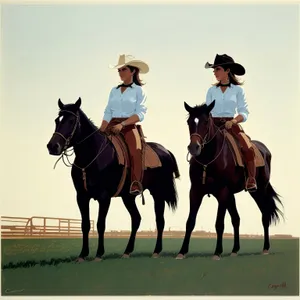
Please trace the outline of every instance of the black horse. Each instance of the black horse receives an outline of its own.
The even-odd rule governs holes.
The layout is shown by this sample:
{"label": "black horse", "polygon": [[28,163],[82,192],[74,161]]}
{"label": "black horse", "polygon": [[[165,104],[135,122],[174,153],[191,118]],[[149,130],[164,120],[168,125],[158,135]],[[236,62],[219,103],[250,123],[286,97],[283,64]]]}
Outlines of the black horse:
{"label": "black horse", "polygon": [[[216,221],[215,225],[217,234],[217,241],[213,259],[219,260],[223,251],[222,240],[224,229],[224,220],[227,209],[229,211],[234,231],[234,243],[231,256],[235,256],[240,249],[239,232],[240,218],[236,206],[234,194],[241,192],[244,188],[245,184],[245,180],[244,169],[236,166],[222,129],[216,126],[212,118],[211,111],[215,104],[215,100],[209,105],[204,104],[199,106],[191,107],[186,103],[184,103],[185,110],[189,113],[187,123],[189,130],[191,143],[188,145],[189,152],[192,156],[189,173],[191,182],[190,195],[190,210],[186,225],[186,231],[182,246],[176,258],[181,260],[188,251],[191,234],[194,228],[198,211],[202,202],[203,197],[207,194],[212,194],[218,201],[218,208]],[[269,226],[272,222],[276,223],[283,214],[277,206],[276,202],[282,204],[278,194],[274,190],[270,182],[271,158],[271,153],[267,147],[262,143],[258,141],[251,141],[257,146],[265,161],[264,167],[258,167],[256,177],[258,189],[250,194],[258,206],[262,214],[262,222],[264,230],[264,237],[263,254],[268,254],[270,246],[269,237]]]}
{"label": "black horse", "polygon": [[[82,262],[89,254],[89,246],[88,237],[90,229],[89,203],[91,198],[99,202],[99,211],[97,223],[98,239],[98,247],[95,260],[101,260],[104,253],[104,237],[106,217],[108,212],[112,197],[116,192],[123,170],[123,166],[119,164],[116,151],[113,144],[107,135],[101,132],[84,113],[80,108],[81,104],[81,97],[73,104],[64,105],[59,98],[58,105],[60,109],[58,117],[55,120],[56,125],[54,134],[47,145],[48,150],[51,155],[63,155],[69,147],[73,147],[74,152],[76,157],[72,166],[71,175],[77,195],[77,203],[79,207],[81,215],[83,240],[82,249],[77,260]],[[142,184],[145,190],[148,189],[154,200],[154,207],[156,216],[157,234],[157,239],[155,248],[153,253],[153,257],[157,257],[162,250],[162,238],[165,222],[164,217],[165,201],[174,212],[176,210],[178,198],[174,178],[179,178],[180,176],[176,160],[173,154],[161,145],[156,143],[148,143],[158,155],[163,166],[145,170]],[[119,195],[122,199],[125,206],[131,217],[132,224],[130,237],[126,248],[123,257],[128,257],[133,252],[136,235],[141,221],[141,217],[135,202],[136,196],[129,194],[130,178],[130,174],[127,174],[124,186]]]}

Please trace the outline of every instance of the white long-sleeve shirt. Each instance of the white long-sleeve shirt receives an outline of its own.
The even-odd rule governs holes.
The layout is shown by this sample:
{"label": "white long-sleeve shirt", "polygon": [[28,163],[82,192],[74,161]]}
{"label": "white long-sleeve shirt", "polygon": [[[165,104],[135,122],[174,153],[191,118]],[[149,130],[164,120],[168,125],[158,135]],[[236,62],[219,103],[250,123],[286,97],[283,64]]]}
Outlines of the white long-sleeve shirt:
{"label": "white long-sleeve shirt", "polygon": [[108,122],[113,118],[128,118],[135,114],[138,115],[140,121],[144,121],[144,116],[147,111],[145,104],[147,97],[144,89],[140,86],[133,83],[132,87],[128,87],[122,94],[120,86],[117,90],[117,87],[112,88],[111,93],[110,91],[108,102],[104,112],[104,116],[103,119]]}
{"label": "white long-sleeve shirt", "polygon": [[230,84],[232,85],[228,86],[224,93],[222,92],[221,87],[213,86],[208,89],[206,97],[206,104],[209,105],[215,99],[215,105],[211,112],[212,117],[234,117],[236,113],[242,115],[244,119],[243,122],[247,120],[249,114],[247,101],[246,100],[245,93],[242,87],[238,85]]}

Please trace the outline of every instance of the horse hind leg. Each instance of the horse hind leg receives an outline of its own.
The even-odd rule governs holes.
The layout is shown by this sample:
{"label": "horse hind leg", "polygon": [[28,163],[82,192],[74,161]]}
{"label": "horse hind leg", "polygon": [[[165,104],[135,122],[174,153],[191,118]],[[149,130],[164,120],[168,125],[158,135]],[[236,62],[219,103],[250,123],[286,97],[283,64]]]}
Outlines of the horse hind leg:
{"label": "horse hind leg", "polygon": [[268,212],[268,208],[266,204],[266,201],[264,193],[262,189],[263,188],[258,188],[256,192],[249,193],[251,196],[255,201],[261,212],[262,216],[262,223],[264,230],[264,237],[263,254],[268,254],[269,252],[270,245],[269,236],[269,232],[270,216]]}
{"label": "horse hind leg", "polygon": [[154,251],[152,257],[157,258],[162,250],[162,240],[165,223],[164,215],[166,202],[170,209],[174,212],[177,207],[177,193],[175,184],[173,176],[173,168],[168,168],[168,165],[164,165],[162,169],[156,174],[158,176],[153,175],[153,182],[149,187],[149,191],[152,196],[154,200],[154,207],[156,219],[157,233],[157,239]]}
{"label": "horse hind leg", "polygon": [[163,247],[162,246],[162,241],[163,233],[165,225],[164,213],[165,209],[165,202],[163,197],[154,194],[153,196],[152,194],[154,201],[154,207],[156,219],[157,233],[157,239],[154,251],[152,256],[153,258],[157,258],[161,252]]}
{"label": "horse hind leg", "polygon": [[278,194],[274,190],[271,184],[267,182],[267,186],[261,187],[255,192],[250,194],[257,204],[262,214],[262,222],[264,230],[264,239],[263,254],[269,254],[270,245],[269,236],[269,225],[274,222],[275,224],[279,219],[279,214],[283,216],[282,212],[278,208],[275,201],[281,202]]}
{"label": "horse hind leg", "polygon": [[177,207],[177,196],[175,188],[173,181],[173,177],[172,173],[165,172],[160,174],[157,178],[155,184],[150,187],[149,190],[154,200],[154,207],[156,219],[157,233],[157,239],[154,251],[152,257],[157,258],[162,250],[163,246],[161,245],[163,244],[162,240],[165,223],[164,215],[166,202],[168,205],[168,207],[175,211]]}

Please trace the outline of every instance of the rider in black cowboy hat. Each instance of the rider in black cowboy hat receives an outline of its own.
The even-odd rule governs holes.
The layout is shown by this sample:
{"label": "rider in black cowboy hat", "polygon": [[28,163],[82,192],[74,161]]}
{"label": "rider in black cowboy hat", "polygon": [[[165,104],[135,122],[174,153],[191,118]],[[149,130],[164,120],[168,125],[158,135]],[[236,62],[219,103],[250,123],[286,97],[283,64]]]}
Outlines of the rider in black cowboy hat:
{"label": "rider in black cowboy hat", "polygon": [[[238,124],[246,121],[249,113],[244,91],[241,86],[241,84],[235,75],[241,76],[245,74],[245,68],[240,64],[235,62],[234,59],[226,54],[221,55],[217,54],[213,64],[207,63],[205,64],[205,68],[214,68],[214,74],[218,82],[207,91],[206,104],[208,105],[215,100],[215,105],[211,112],[215,123],[218,126],[225,125],[225,128],[231,132],[238,140],[247,166],[248,173],[248,177],[244,188],[250,192],[257,190],[256,179],[256,169],[254,160],[255,156],[254,150],[248,137],[240,125]],[[237,113],[236,117],[233,116]]]}

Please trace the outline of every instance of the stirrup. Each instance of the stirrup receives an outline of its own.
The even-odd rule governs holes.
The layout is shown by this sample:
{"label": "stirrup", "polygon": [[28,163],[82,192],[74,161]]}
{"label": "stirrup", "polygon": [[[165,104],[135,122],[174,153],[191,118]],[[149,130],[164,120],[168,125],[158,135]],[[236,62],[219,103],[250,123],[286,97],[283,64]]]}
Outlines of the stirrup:
{"label": "stirrup", "polygon": [[[130,186],[130,193],[136,195],[138,195],[142,193],[143,189],[142,184],[138,181],[133,181]],[[139,190],[137,189],[136,189],[133,191],[131,191],[133,184],[137,184],[139,186]]]}
{"label": "stirrup", "polygon": [[[145,200],[143,192],[143,188],[142,184],[138,181],[133,181],[130,186],[130,188],[129,193],[136,196],[139,195],[141,195],[142,199],[142,205],[145,205]],[[131,191],[132,185],[135,183],[137,183],[140,189],[141,190],[137,190]]]}
{"label": "stirrup", "polygon": [[246,191],[251,192],[249,193],[257,191],[257,186],[255,186],[248,188],[246,186]]}
{"label": "stirrup", "polygon": [[[249,189],[247,186],[247,185],[246,183],[245,186],[245,190],[251,192],[255,192],[257,189],[257,184],[255,179],[254,178],[254,182]],[[247,182],[249,179],[249,177],[246,182],[247,183]]]}

